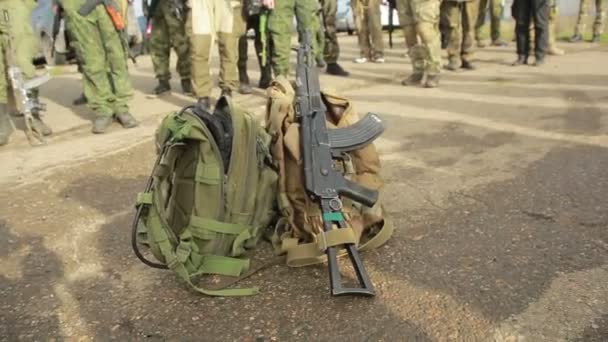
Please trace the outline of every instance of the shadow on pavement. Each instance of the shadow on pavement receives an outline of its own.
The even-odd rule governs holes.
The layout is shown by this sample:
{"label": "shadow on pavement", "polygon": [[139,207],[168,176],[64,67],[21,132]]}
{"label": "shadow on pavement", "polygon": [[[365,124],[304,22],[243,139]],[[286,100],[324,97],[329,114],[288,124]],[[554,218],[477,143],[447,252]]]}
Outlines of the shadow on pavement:
{"label": "shadow on pavement", "polygon": [[0,275],[0,296],[2,300],[2,310],[0,314],[0,337],[9,341],[26,340],[34,340],[39,337],[58,338],[62,336],[58,311],[62,301],[55,295],[53,286],[57,280],[62,278],[64,273],[62,265],[57,256],[45,247],[42,238],[30,236],[17,236],[12,233],[7,223],[0,218],[0,234],[2,238],[0,244],[0,254],[3,264],[16,272],[11,272],[4,269]]}

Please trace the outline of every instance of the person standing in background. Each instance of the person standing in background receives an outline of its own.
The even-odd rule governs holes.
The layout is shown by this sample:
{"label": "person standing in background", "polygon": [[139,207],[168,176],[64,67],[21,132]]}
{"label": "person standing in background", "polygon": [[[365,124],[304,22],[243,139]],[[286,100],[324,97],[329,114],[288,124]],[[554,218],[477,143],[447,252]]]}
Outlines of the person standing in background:
{"label": "person standing in background", "polygon": [[516,33],[517,49],[518,59],[511,65],[515,66],[528,64],[528,59],[531,48],[530,27],[533,20],[534,24],[534,40],[535,66],[543,65],[547,50],[549,30],[548,23],[550,11],[549,0],[514,0],[512,7],[512,12],[513,16],[516,21]]}
{"label": "person standing in background", "polygon": [[380,0],[352,0],[351,4],[355,15],[355,23],[358,36],[358,40],[360,51],[360,57],[355,59],[355,63],[365,63],[370,60],[376,63],[384,63],[384,46],[381,19],[380,4]]}
{"label": "person standing in background", "polygon": [[447,48],[449,63],[444,67],[449,70],[455,71],[461,68],[469,70],[473,70],[475,66],[471,63],[473,51],[475,24],[477,20],[477,13],[479,6],[478,0],[443,0],[441,13],[446,16],[446,20],[449,24],[449,42]]}
{"label": "person standing in background", "polygon": [[441,51],[440,34],[438,29],[440,13],[440,0],[397,0],[397,6],[400,23],[403,29],[409,56],[413,66],[413,73],[407,78],[401,82],[403,86],[417,85],[422,84],[424,78],[426,75],[426,80],[424,84],[425,88],[433,88],[438,87],[439,83],[441,68]]}
{"label": "person standing in background", "polygon": [[152,28],[149,45],[151,58],[155,74],[158,81],[158,85],[154,90],[154,95],[160,95],[171,91],[170,81],[171,77],[170,64],[171,47],[176,52],[177,58],[176,70],[181,79],[181,86],[184,93],[189,95],[192,94],[190,55],[190,43],[186,33],[185,23],[186,17],[186,5],[177,7],[176,2],[168,0],[153,0],[154,2],[149,6],[146,5],[148,18],[151,18]]}
{"label": "person standing in background", "polygon": [[599,42],[603,31],[604,19],[605,15],[604,11],[603,2],[606,0],[580,0],[578,17],[577,22],[575,28],[574,35],[570,38],[570,42],[579,42],[583,40],[583,33],[584,33],[586,24],[585,23],[587,15],[588,17],[587,9],[589,2],[595,3],[595,18],[593,26],[593,34],[591,42]]}
{"label": "person standing in background", "polygon": [[[331,75],[338,76],[349,76],[349,73],[342,68],[338,63],[340,51],[337,35],[336,21],[337,9],[337,0],[320,0],[322,6],[324,30],[325,31],[324,54],[324,58],[326,65],[326,72]],[[306,0],[296,0],[299,1],[308,1]],[[280,2],[285,0],[276,0]]]}
{"label": "person standing in background", "polygon": [[502,47],[509,45],[501,39],[501,24],[504,8],[503,0],[479,0],[479,10],[475,26],[475,37],[478,47],[482,48],[486,46],[481,39],[481,30],[485,23],[487,12],[490,11],[490,31],[491,45]]}
{"label": "person standing in background", "polygon": [[240,1],[222,0],[191,0],[191,8],[188,12],[186,26],[186,34],[190,37],[191,49],[191,70],[193,91],[197,99],[197,108],[209,112],[211,104],[211,91],[214,84],[210,74],[210,62],[211,51],[215,41],[218,45],[220,62],[219,85],[221,92],[221,96],[232,96],[233,92],[238,90],[237,62],[238,58],[238,35],[235,31],[235,15],[240,15],[241,7]]}

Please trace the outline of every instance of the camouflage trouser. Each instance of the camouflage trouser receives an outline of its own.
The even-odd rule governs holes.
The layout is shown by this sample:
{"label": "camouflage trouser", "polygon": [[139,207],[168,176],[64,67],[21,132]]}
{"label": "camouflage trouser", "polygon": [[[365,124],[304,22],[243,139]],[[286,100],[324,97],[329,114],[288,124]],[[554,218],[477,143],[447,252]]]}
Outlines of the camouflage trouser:
{"label": "camouflage trouser", "polygon": [[380,0],[355,0],[351,2],[355,16],[355,22],[358,35],[358,39],[361,57],[374,59],[383,57],[384,46],[382,30],[380,6]]}
{"label": "camouflage trouser", "polygon": [[314,36],[313,39],[313,46],[312,46],[315,56],[317,60],[324,60],[325,35],[324,24],[322,15],[322,7],[319,6],[318,0],[314,0],[315,4],[315,9],[313,13],[311,26],[311,30]]}
{"label": "camouflage trouser", "polygon": [[337,10],[337,0],[319,0],[321,1],[323,16],[323,22],[325,31],[324,54],[325,62],[329,64],[336,63],[339,57],[340,51],[337,36],[336,20]]}
{"label": "camouflage trouser", "polygon": [[153,22],[150,43],[150,50],[152,62],[157,79],[167,81],[171,78],[170,63],[170,54],[172,46],[177,55],[177,61],[176,70],[182,79],[186,79],[190,78],[190,43],[185,31],[185,22],[179,20],[176,16],[172,14],[171,1],[165,0],[160,0],[153,14],[152,18]]}
{"label": "camouflage trouser", "polygon": [[314,0],[280,0],[275,3],[275,8],[271,13],[269,19],[269,28],[274,48],[272,60],[275,76],[283,75],[288,77],[290,70],[290,60],[291,46],[292,26],[294,15],[295,14],[297,20],[298,30],[308,31],[314,34],[314,29],[312,15],[316,7]]}
{"label": "camouflage trouser", "polygon": [[436,75],[440,73],[441,67],[441,55],[440,36],[438,28],[440,14],[440,0],[397,0],[397,7],[399,14],[400,23],[404,31],[405,38],[409,56],[412,62],[415,73],[421,73],[425,72],[430,75]]}
{"label": "camouflage trouser", "polygon": [[501,23],[504,9],[501,0],[479,0],[479,10],[475,25],[475,38],[477,41],[481,41],[480,32],[481,34],[481,29],[485,23],[488,6],[489,4],[490,18],[491,27],[490,30],[490,36],[492,41],[496,41],[500,39],[501,33]]}
{"label": "camouflage trouser", "polygon": [[451,61],[457,61],[460,59],[463,61],[470,61],[472,57],[474,38],[474,26],[477,18],[478,4],[477,0],[465,2],[445,1],[441,4],[441,12],[446,18],[446,20],[449,24],[449,41],[447,49],[448,57]]}
{"label": "camouflage trouser", "polygon": [[2,58],[0,58],[0,90],[0,103],[8,103],[8,85],[9,81],[6,74],[7,67],[5,54],[9,47],[9,39],[11,50],[14,54],[16,64],[21,70],[26,78],[30,78],[35,76],[35,68],[32,62],[35,55],[39,47],[39,42],[35,37],[30,22],[32,7],[30,4],[20,0],[0,0],[0,46],[2,53]]}
{"label": "camouflage trouser", "polygon": [[595,2],[595,18],[593,26],[593,35],[600,35],[603,33],[603,29],[605,14],[605,10],[603,6],[603,0],[580,0],[580,4],[578,17],[576,26],[575,27],[575,35],[581,35],[584,33],[586,24],[585,25],[586,18],[588,15],[588,11],[587,9],[589,2]]}
{"label": "camouflage trouser", "polygon": [[[190,38],[191,48],[191,71],[193,90],[197,97],[209,97],[213,86],[213,81],[210,74],[210,66],[209,62],[211,53],[212,38],[212,34],[194,34],[193,26],[192,9],[188,14],[186,24],[186,28],[187,34]],[[237,74],[238,46],[238,29],[241,6],[232,8],[232,18],[233,26],[231,32],[216,32],[217,38],[214,42],[218,44],[220,62],[219,83],[219,87],[224,90],[237,91],[239,84]],[[216,13],[221,13],[218,6],[230,6],[230,1],[226,0],[211,0],[213,6],[217,9]]]}
{"label": "camouflage trouser", "polygon": [[65,13],[69,18],[71,32],[78,43],[74,47],[78,49],[77,54],[82,60],[82,66],[84,93],[88,101],[88,106],[94,111],[97,116],[110,116],[116,114],[123,114],[129,112],[129,102],[133,96],[133,91],[128,71],[127,56],[121,37],[117,32],[111,19],[103,6],[98,6],[86,17],[80,16],[77,12],[84,1],[63,1]]}

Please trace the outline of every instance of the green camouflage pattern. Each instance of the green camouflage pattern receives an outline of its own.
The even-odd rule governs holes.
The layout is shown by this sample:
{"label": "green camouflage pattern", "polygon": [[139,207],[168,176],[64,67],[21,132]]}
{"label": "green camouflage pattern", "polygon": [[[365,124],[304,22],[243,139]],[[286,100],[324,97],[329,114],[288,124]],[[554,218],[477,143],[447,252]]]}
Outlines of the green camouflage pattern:
{"label": "green camouflage pattern", "polygon": [[399,15],[399,20],[403,29],[409,56],[413,65],[414,73],[422,73],[426,72],[429,75],[438,75],[441,71],[441,53],[440,34],[438,29],[440,14],[440,0],[397,0],[397,8]]}
{"label": "green camouflage pattern", "polygon": [[71,32],[78,44],[74,46],[82,61],[83,85],[88,107],[93,110],[96,116],[111,116],[115,114],[129,113],[129,103],[133,96],[133,91],[128,71],[127,56],[121,37],[115,28],[110,17],[103,6],[98,6],[86,17],[80,16],[77,12],[84,3],[84,0],[63,0],[62,4],[70,22]]}
{"label": "green camouflage pattern", "polygon": [[337,36],[336,20],[337,10],[337,0],[320,0],[322,6],[323,18],[323,22],[325,31],[324,54],[325,62],[329,64],[338,62],[340,51]]}
{"label": "green camouflage pattern", "polygon": [[288,76],[290,71],[291,40],[294,14],[296,16],[298,25],[308,30],[314,30],[314,25],[313,14],[316,9],[315,0],[280,0],[275,3],[275,7],[271,12],[269,18],[269,29],[274,49],[272,58],[273,70],[277,78],[279,75]]}
{"label": "green camouflage pattern", "polygon": [[173,48],[177,56],[176,70],[181,79],[186,79],[190,78],[191,67],[190,54],[190,44],[189,39],[186,34],[185,21],[181,21],[171,12],[171,2],[168,0],[160,0],[152,16],[152,21],[153,25],[149,45],[151,58],[153,65],[156,78],[160,81],[167,81],[171,79],[170,62],[170,58],[171,48]]}

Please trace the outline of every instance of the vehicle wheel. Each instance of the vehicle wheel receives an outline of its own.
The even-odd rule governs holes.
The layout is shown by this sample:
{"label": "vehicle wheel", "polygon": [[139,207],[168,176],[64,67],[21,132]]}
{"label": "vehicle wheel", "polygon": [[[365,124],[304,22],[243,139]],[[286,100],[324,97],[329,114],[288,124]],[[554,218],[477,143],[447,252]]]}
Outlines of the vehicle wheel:
{"label": "vehicle wheel", "polygon": [[48,36],[44,35],[41,38],[41,49],[47,65],[50,66],[54,66],[56,65],[54,56],[53,55],[53,48],[52,41]]}

